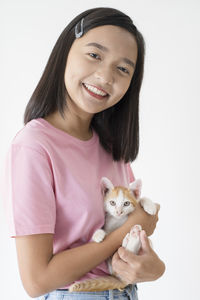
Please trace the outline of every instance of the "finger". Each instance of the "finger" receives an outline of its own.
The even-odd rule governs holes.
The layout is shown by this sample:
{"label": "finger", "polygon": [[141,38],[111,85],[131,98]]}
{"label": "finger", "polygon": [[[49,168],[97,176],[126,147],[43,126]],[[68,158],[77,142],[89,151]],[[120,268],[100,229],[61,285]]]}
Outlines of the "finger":
{"label": "finger", "polygon": [[140,233],[141,246],[141,250],[142,250],[146,253],[151,251],[152,250],[150,244],[150,243],[145,231],[143,229]]}
{"label": "finger", "polygon": [[112,263],[113,271],[117,273],[121,273],[122,271],[127,269],[127,263],[121,259],[118,253],[119,252],[116,252],[113,257],[112,259]]}
{"label": "finger", "polygon": [[113,256],[112,259],[113,262],[117,262],[115,261],[120,260],[120,258],[118,252],[119,251],[116,251]]}
{"label": "finger", "polygon": [[128,250],[124,249],[126,248],[120,247],[118,250],[119,257],[125,262],[129,263],[129,264],[133,263],[133,262],[136,258],[137,256],[133,253]]}

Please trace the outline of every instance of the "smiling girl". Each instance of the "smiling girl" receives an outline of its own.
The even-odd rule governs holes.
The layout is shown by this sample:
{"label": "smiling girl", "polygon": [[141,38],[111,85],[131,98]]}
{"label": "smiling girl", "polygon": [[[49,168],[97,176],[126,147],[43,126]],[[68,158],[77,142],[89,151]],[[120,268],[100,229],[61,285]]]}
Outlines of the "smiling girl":
{"label": "smiling girl", "polygon": [[[138,103],[143,74],[144,54],[144,42],[142,36],[128,16],[118,10],[110,8],[94,8],[81,13],[66,27],[58,39],[53,49],[43,74],[25,110],[24,121],[25,126],[17,134],[13,140],[7,155],[6,180],[6,203],[10,227],[10,236],[15,237],[20,274],[24,288],[30,296],[40,299],[106,299],[137,299],[137,282],[151,281],[160,277],[164,271],[164,264],[148,244],[147,236],[142,232],[142,250],[139,259],[120,247],[124,237],[134,224],[141,224],[148,236],[153,233],[159,216],[150,216],[138,205],[134,213],[130,214],[125,224],[108,235],[102,243],[95,243],[91,241],[93,233],[104,225],[104,213],[100,187],[100,181],[103,176],[107,177],[116,185],[128,186],[134,178],[129,164],[137,157],[139,144]],[[82,292],[70,293],[67,288],[74,282],[109,274],[105,260],[114,253],[113,268],[128,285],[123,291],[113,290],[98,292]]]}

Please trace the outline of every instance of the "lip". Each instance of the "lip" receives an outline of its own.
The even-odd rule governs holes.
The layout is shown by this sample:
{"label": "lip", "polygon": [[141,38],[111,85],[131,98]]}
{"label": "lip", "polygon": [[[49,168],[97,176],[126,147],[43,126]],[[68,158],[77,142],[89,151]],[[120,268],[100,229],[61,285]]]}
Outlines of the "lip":
{"label": "lip", "polygon": [[83,81],[83,84],[87,84],[98,89],[99,90],[107,94],[106,96],[109,96],[109,93],[105,90],[102,88],[98,86],[92,85],[94,84],[84,83]]}
{"label": "lip", "polygon": [[102,101],[107,99],[109,95],[108,92],[107,95],[104,96],[98,95],[87,89],[85,85],[83,83],[82,85],[83,87],[88,94],[93,97],[97,99]]}

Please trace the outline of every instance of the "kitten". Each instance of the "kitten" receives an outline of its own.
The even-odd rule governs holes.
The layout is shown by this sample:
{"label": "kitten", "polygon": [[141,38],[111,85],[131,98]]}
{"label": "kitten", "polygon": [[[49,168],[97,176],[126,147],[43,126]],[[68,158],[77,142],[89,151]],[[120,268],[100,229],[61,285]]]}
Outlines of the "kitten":
{"label": "kitten", "polygon": [[[141,190],[141,180],[135,180],[134,182],[130,183],[129,188],[118,186],[114,187],[111,181],[108,178],[104,177],[101,180],[101,190],[104,200],[104,209],[106,213],[105,222],[103,229],[99,229],[95,231],[91,239],[96,242],[102,242],[106,235],[118,228],[125,223],[127,219],[129,214],[134,211],[138,201],[146,212],[152,215],[156,214],[157,210],[157,205],[150,200],[146,198],[140,198]],[[126,284],[120,280],[119,276],[113,273],[112,268],[112,258],[107,259],[110,274],[115,276],[109,276],[99,277],[94,279],[90,279],[72,284],[69,288],[69,292],[78,291],[102,291],[112,289],[118,289],[122,290],[128,284]],[[122,246],[135,254],[137,254],[141,246],[140,237],[140,232],[142,229],[140,225],[134,225],[130,231],[123,239]]]}

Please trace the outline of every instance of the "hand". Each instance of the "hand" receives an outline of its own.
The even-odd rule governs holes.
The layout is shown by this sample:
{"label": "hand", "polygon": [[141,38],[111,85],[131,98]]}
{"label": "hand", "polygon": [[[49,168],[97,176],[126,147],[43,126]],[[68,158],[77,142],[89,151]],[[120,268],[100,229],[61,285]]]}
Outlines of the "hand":
{"label": "hand", "polygon": [[140,224],[142,227],[146,232],[148,236],[152,235],[156,227],[156,225],[158,221],[158,213],[160,209],[160,205],[158,203],[157,206],[158,207],[156,215],[151,215],[144,211],[139,202],[135,210],[130,214],[129,214],[127,222],[131,225],[131,227],[136,224]]}
{"label": "hand", "polygon": [[119,248],[117,252],[113,255],[112,262],[112,268],[115,273],[119,276],[122,281],[128,284],[139,283],[137,282],[153,281],[157,279],[162,276],[165,270],[165,266],[164,264],[150,246],[148,238],[144,230],[142,230],[140,234],[141,244],[141,248],[137,256],[136,255],[122,247]]}

